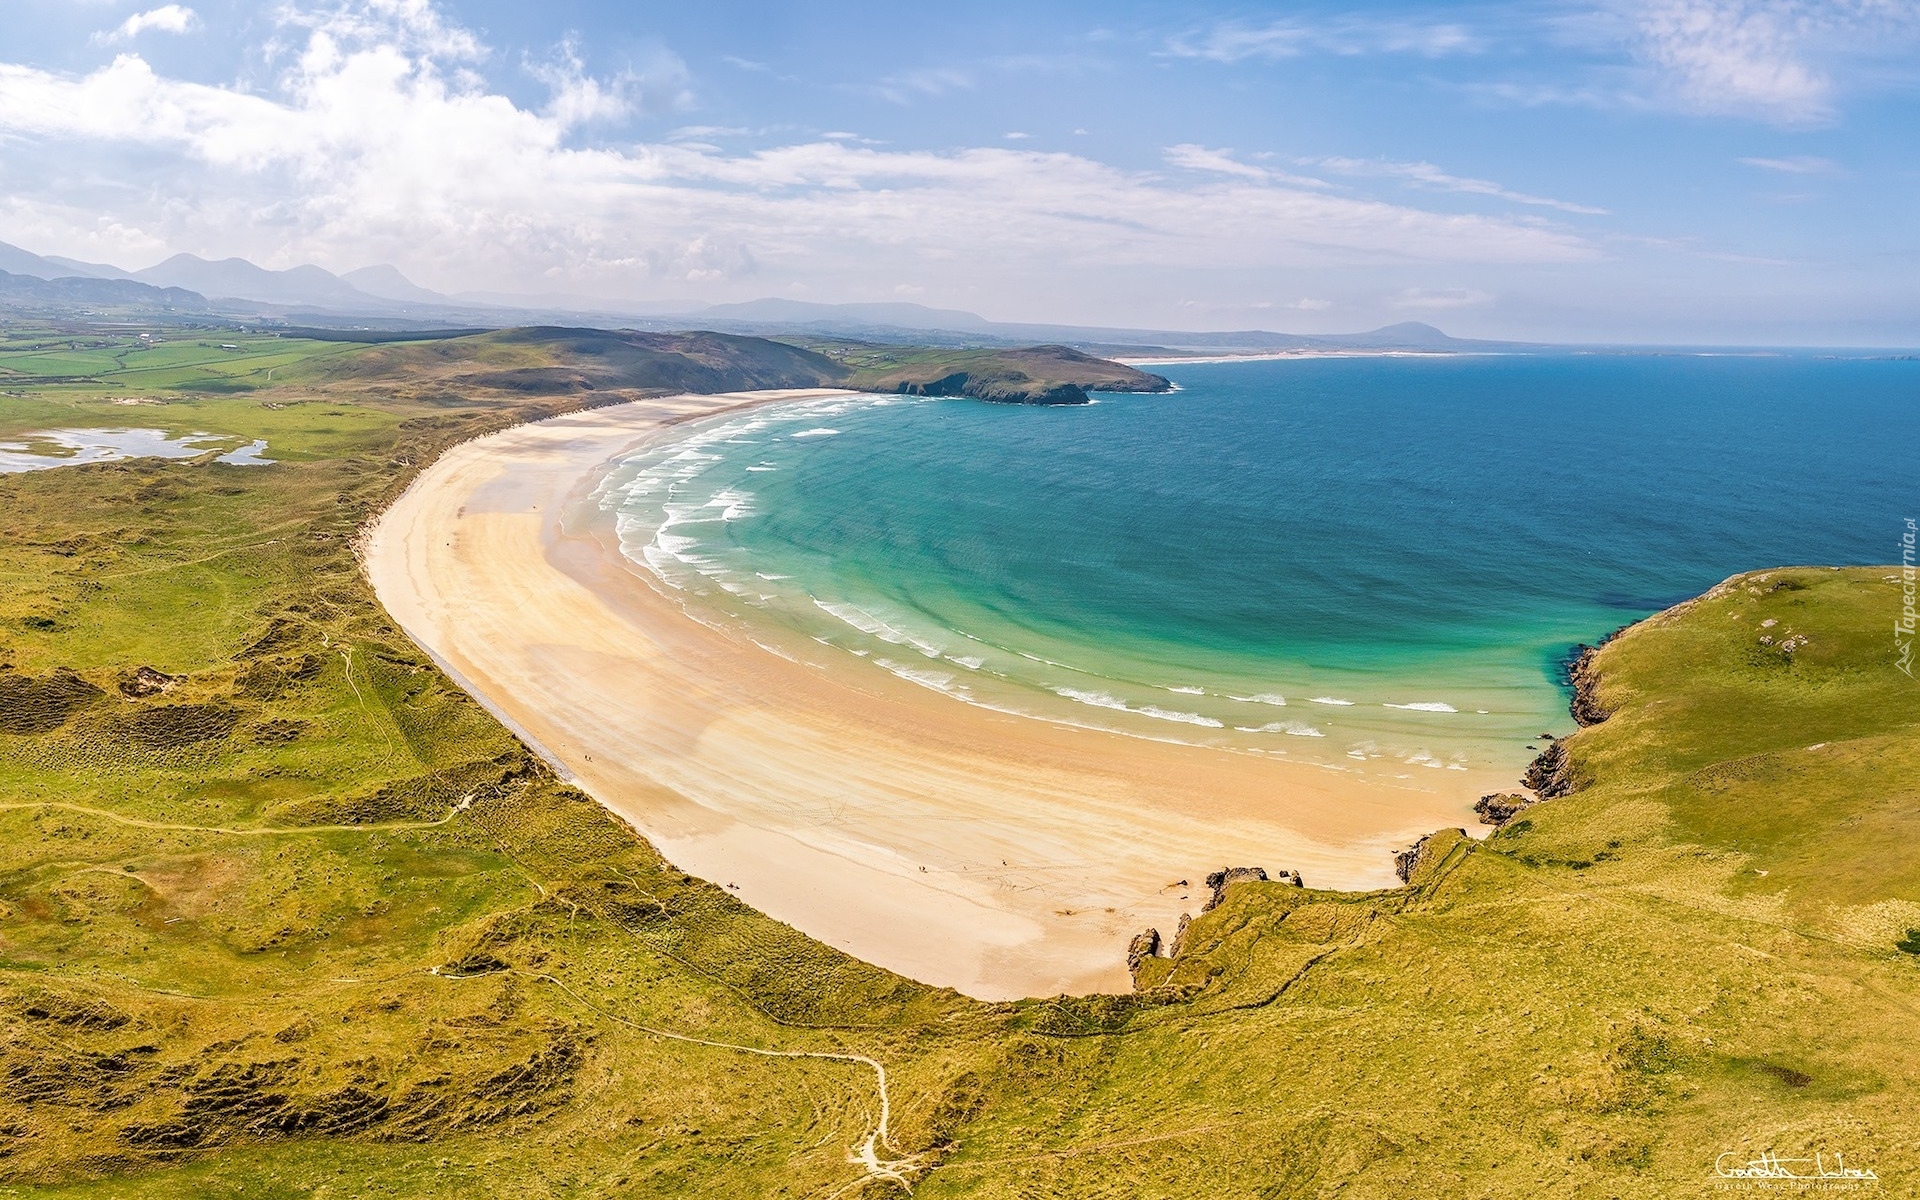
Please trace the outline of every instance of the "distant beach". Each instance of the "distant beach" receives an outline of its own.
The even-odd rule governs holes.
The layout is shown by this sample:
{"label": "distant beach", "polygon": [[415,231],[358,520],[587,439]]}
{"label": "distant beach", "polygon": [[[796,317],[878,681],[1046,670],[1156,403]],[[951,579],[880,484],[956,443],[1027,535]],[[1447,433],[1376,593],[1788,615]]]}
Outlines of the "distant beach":
{"label": "distant beach", "polygon": [[1116,357],[1111,361],[1134,367],[1237,363],[1336,358],[1443,358],[1494,353],[1486,351],[1424,350],[1303,349],[1241,354],[1221,354],[1200,356]]}

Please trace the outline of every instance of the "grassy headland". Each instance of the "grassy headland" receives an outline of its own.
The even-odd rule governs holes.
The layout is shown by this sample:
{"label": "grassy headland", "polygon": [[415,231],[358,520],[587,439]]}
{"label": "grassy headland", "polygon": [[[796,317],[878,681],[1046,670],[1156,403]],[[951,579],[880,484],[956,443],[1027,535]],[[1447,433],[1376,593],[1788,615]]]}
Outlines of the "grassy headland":
{"label": "grassy headland", "polygon": [[1165,378],[1061,346],[1043,346],[1014,350],[908,348],[842,341],[812,340],[797,343],[826,357],[848,370],[844,386],[862,390],[932,396],[959,396],[1003,402],[1054,404],[1081,404],[1089,402],[1088,392],[1162,392],[1171,386]]}
{"label": "grassy headland", "polygon": [[[269,440],[270,468],[140,460],[0,477],[0,1175],[21,1196],[883,1196],[1103,1196],[1674,1196],[1712,1187],[1717,1156],[1841,1154],[1905,1195],[1919,1178],[1920,858],[1920,709],[1883,636],[1898,588],[1880,570],[1799,568],[1741,576],[1612,640],[1591,662],[1594,699],[1611,716],[1566,738],[1568,794],[1528,809],[1484,843],[1438,842],[1404,888],[1363,895],[1241,883],[1187,929],[1177,958],[1148,960],[1136,994],[985,1005],[892,976],[811,941],[675,870],[598,806],[560,782],[393,629],[356,571],[352,537],[422,464],[456,439],[622,392],[599,384],[544,402],[456,377],[464,371],[646,370],[498,338],[498,364],[405,374],[436,344],[374,348],[225,337],[234,350],[164,364],[95,347],[41,348],[41,385],[20,373],[0,400],[0,434],[128,423]],[[889,1122],[870,1166],[851,1159],[880,1123],[879,1077],[885,1066]]]}
{"label": "grassy headland", "polygon": [[425,401],[478,392],[529,395],[571,395],[595,391],[705,392],[804,387],[843,387],[856,390],[974,398],[1007,403],[1084,404],[1089,391],[1159,391],[1169,386],[1164,379],[1059,346],[1017,350],[915,349],[837,342],[793,342],[706,332],[674,334],[532,327],[435,341],[388,345],[342,359],[329,357],[302,378],[335,391],[378,391]]}

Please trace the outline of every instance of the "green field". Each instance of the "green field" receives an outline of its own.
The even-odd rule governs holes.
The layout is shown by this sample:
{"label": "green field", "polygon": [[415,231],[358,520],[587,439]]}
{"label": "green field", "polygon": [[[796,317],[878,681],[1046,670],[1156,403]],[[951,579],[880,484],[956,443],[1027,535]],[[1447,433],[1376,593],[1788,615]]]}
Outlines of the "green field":
{"label": "green field", "polygon": [[[667,865],[631,831],[552,775],[391,626],[357,572],[352,537],[424,462],[453,441],[580,402],[319,387],[364,347],[259,338],[209,358],[195,335],[150,351],[84,344],[123,337],[8,331],[0,432],[129,424],[269,440],[270,468],[139,460],[0,477],[0,1195],[132,1197],[574,1196],[1269,1197],[1675,1197],[1713,1192],[1717,1157],[1843,1155],[1892,1196],[1920,1191],[1920,692],[1893,668],[1886,631],[1899,591],[1884,569],[1758,571],[1628,631],[1598,656],[1599,700],[1614,715],[1569,739],[1573,793],[1531,808],[1485,843],[1444,845],[1404,889],[1361,895],[1245,883],[1192,925],[1178,959],[1148,961],[1137,994],[987,1005],[901,979],[813,942]],[[306,355],[293,384],[263,379]]]}
{"label": "green field", "polygon": [[142,340],[137,332],[86,332],[0,325],[0,392],[17,397],[24,390],[60,385],[73,389],[110,389],[114,396],[140,395],[143,389],[221,393],[243,392],[273,385],[273,373],[294,364],[365,349],[351,344],[321,342],[228,330],[162,329],[148,331],[152,340]]}

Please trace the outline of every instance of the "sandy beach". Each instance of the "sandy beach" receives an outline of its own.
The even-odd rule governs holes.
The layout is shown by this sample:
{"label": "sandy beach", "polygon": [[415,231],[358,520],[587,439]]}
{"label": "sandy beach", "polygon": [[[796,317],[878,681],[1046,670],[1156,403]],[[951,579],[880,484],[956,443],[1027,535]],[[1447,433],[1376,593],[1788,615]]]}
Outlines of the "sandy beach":
{"label": "sandy beach", "polygon": [[1358,358],[1442,358],[1472,355],[1483,357],[1491,353],[1483,351],[1427,350],[1381,350],[1357,349],[1318,349],[1192,356],[1116,357],[1111,360],[1131,367],[1171,366],[1317,359]]}
{"label": "sandy beach", "polygon": [[456,447],[427,469],[370,534],[363,557],[370,580],[393,618],[463,685],[587,791],[642,832],[673,862],[827,944],[914,978],[989,999],[1128,988],[1124,957],[1129,937],[1150,924],[1170,936],[1181,912],[1199,912],[1206,872],[1232,864],[1297,869],[1313,887],[1392,886],[1391,853],[1436,827],[1473,826],[1472,798],[1507,781],[1448,771],[1412,783],[1341,769],[1074,728],[968,706],[854,662],[842,670],[782,657],[734,632],[699,623],[622,556],[582,503],[616,459],[680,421],[738,406],[833,393],[791,392],[675,397],[604,408],[520,427]]}

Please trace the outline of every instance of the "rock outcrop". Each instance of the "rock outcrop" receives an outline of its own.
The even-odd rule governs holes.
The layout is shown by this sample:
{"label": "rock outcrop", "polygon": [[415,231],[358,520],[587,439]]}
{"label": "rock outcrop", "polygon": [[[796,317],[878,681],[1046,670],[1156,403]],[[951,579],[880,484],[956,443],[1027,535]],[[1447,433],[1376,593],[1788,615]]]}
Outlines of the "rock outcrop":
{"label": "rock outcrop", "polygon": [[166,674],[150,666],[142,666],[118,682],[118,690],[127,697],[135,699],[148,697],[169,691],[178,681],[177,677]]}
{"label": "rock outcrop", "polygon": [[1161,937],[1157,929],[1149,928],[1134,936],[1128,948],[1127,957],[1129,973],[1137,980],[1141,966],[1147,959],[1160,956],[1162,945]]}
{"label": "rock outcrop", "polygon": [[1616,634],[1604,639],[1597,645],[1580,644],[1567,666],[1567,679],[1574,693],[1569,706],[1572,717],[1583,728],[1603,723],[1611,714],[1597,701],[1597,679],[1592,663],[1602,647]]}
{"label": "rock outcrop", "polygon": [[[1227,888],[1233,884],[1243,882],[1265,882],[1270,880],[1265,868],[1255,867],[1229,867],[1208,874],[1204,881],[1211,890],[1211,896],[1203,907],[1202,912],[1211,911],[1224,899]],[[1297,873],[1282,872],[1283,876],[1290,876],[1289,881],[1299,886]]]}
{"label": "rock outcrop", "polygon": [[1534,791],[1542,799],[1550,799],[1570,793],[1576,786],[1570,774],[1568,757],[1564,741],[1555,741],[1537,756],[1529,765],[1521,781],[1524,786]]}
{"label": "rock outcrop", "polygon": [[1169,950],[1169,957],[1178,958],[1183,950],[1186,936],[1192,921],[1191,915],[1183,913],[1178,922],[1175,935]]}
{"label": "rock outcrop", "polygon": [[1474,810],[1480,817],[1481,823],[1496,826],[1504,825],[1521,811],[1537,802],[1535,798],[1521,793],[1495,793],[1481,797],[1474,806]]}
{"label": "rock outcrop", "polygon": [[1395,854],[1395,873],[1402,883],[1416,885],[1426,882],[1428,877],[1456,846],[1468,839],[1464,829],[1447,829],[1423,836],[1408,849]]}

